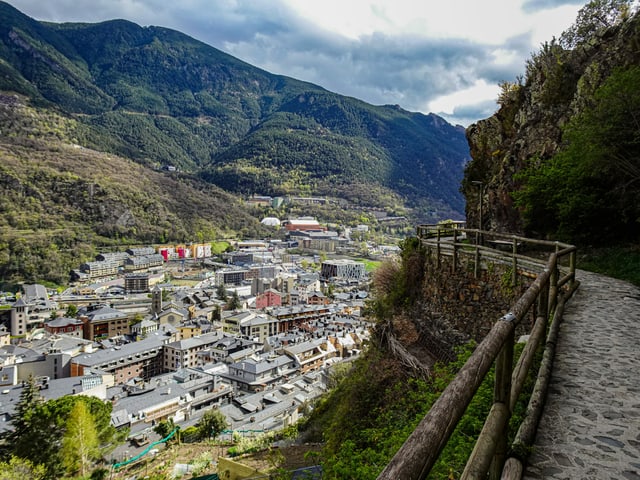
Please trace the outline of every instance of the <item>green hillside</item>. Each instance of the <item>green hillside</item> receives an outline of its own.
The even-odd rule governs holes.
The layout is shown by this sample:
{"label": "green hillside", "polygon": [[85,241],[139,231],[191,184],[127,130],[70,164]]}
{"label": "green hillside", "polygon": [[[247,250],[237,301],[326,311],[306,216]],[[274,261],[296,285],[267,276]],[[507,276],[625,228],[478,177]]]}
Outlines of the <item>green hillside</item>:
{"label": "green hillside", "polygon": [[0,141],[0,265],[0,278],[5,282],[48,280],[66,284],[71,269],[94,257],[100,247],[159,242],[189,242],[241,236],[266,235],[258,220],[247,213],[237,198],[214,186],[180,173],[168,175],[121,157],[80,147],[72,142],[78,123],[54,112],[26,106],[25,99],[14,95],[0,95],[0,123],[2,130]]}
{"label": "green hillside", "polygon": [[372,190],[387,192],[378,199],[352,192],[349,199],[358,204],[384,207],[387,196],[399,196],[418,221],[462,216],[464,201],[458,189],[469,154],[463,128],[452,126],[439,117],[408,112],[394,106],[372,106],[358,100],[334,94],[318,86],[263,71],[179,32],[159,27],[142,27],[120,19],[97,24],[56,24],[36,22],[5,3],[0,4],[0,90],[19,92],[38,104],[55,108],[77,120],[76,141],[85,147],[121,155],[147,166],[174,166],[238,194],[321,194],[334,191],[368,191],[348,188],[350,184],[369,184]]}

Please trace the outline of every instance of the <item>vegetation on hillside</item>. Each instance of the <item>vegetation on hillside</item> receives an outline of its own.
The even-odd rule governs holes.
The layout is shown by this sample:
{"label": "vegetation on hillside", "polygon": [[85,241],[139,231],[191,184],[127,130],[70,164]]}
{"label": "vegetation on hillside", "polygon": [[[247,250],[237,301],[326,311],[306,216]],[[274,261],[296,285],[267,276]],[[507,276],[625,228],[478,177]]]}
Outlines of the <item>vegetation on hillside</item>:
{"label": "vegetation on hillside", "polygon": [[[377,320],[375,332],[367,350],[348,368],[333,372],[334,389],[316,404],[311,416],[301,427],[304,440],[324,442],[323,458],[323,472],[329,479],[371,479],[376,478],[434,403],[473,351],[475,342],[459,343],[455,347],[457,358],[452,362],[434,362],[432,354],[424,345],[424,341],[415,342],[410,350],[421,357],[422,367],[418,370],[399,354],[400,349],[392,350],[385,337],[391,329],[407,350],[412,336],[409,318],[417,324],[436,321],[424,312],[425,285],[435,281],[427,265],[425,250],[416,238],[408,238],[402,244],[401,260],[397,263],[389,262],[376,269],[374,284],[376,298],[368,308]],[[428,478],[459,478],[493,401],[493,373],[490,373],[480,388]],[[525,393],[512,420],[512,430],[516,430],[525,407],[527,394]],[[469,315],[468,305],[460,305],[460,316]],[[531,391],[533,379],[529,379],[525,392]]]}
{"label": "vegetation on hillside", "polygon": [[35,104],[53,106],[75,118],[73,142],[95,150],[114,153],[150,167],[175,167],[184,172],[197,173],[203,178],[237,194],[317,194],[337,188],[350,192],[350,185],[367,185],[367,189],[354,189],[350,200],[363,206],[372,200],[371,195],[356,196],[369,190],[383,190],[386,194],[369,205],[386,207],[387,192],[397,197],[422,220],[460,217],[464,205],[458,187],[468,152],[462,128],[452,126],[439,117],[408,112],[393,106],[374,106],[329,92],[318,86],[265,72],[176,31],[158,27],[143,27],[121,20],[92,24],[42,24],[0,1],[0,66],[4,74],[0,82],[0,90],[18,92],[30,98]]}
{"label": "vegetation on hillside", "polygon": [[637,239],[640,232],[640,124],[635,119],[640,118],[640,94],[637,87],[640,83],[640,67],[634,65],[615,69],[595,92],[590,102],[581,113],[573,117],[563,129],[564,147],[548,161],[531,167],[518,175],[523,181],[523,188],[514,194],[518,204],[523,210],[526,225],[530,230],[584,244],[616,243]]}
{"label": "vegetation on hillside", "polygon": [[46,280],[63,284],[67,282],[71,269],[94,258],[99,248],[155,243],[180,243],[267,234],[267,230],[242,207],[238,199],[213,186],[181,173],[169,174],[153,170],[122,158],[93,151],[72,144],[76,123],[51,111],[27,107],[22,97],[4,96],[0,99],[0,118],[4,137],[0,143],[0,212],[0,277],[5,282],[21,281],[32,282]]}
{"label": "vegetation on hillside", "polygon": [[563,240],[582,246],[595,246],[634,243],[640,238],[640,166],[638,152],[640,97],[636,91],[640,76],[638,47],[640,40],[640,13],[633,13],[631,0],[592,0],[581,9],[575,23],[560,38],[545,42],[527,63],[525,75],[516,82],[503,84],[499,111],[492,117],[470,127],[467,131],[473,158],[466,170],[463,186],[468,201],[467,218],[471,225],[478,225],[479,195],[484,207],[483,227],[494,229],[521,232],[528,236]]}

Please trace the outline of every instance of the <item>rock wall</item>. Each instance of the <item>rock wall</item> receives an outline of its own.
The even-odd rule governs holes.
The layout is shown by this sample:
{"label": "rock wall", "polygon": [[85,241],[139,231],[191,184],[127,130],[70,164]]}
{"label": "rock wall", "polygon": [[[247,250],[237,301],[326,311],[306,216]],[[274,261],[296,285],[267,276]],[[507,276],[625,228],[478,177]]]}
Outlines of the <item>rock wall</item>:
{"label": "rock wall", "polygon": [[[428,273],[423,289],[422,313],[417,322],[417,327],[420,332],[422,342],[432,350],[435,357],[441,360],[452,359],[452,346],[459,345],[471,339],[480,342],[490,330],[496,321],[508,312],[511,307],[530,285],[530,279],[526,277],[518,277],[516,287],[512,286],[512,271],[510,267],[500,264],[488,264],[486,270],[482,270],[479,276],[475,279],[472,261],[467,262],[463,256],[454,271],[450,260],[443,259],[438,269],[435,256],[429,257],[425,265]],[[518,335],[528,333],[534,319],[523,321],[517,331]]]}
{"label": "rock wall", "polygon": [[466,215],[468,226],[475,229],[480,225],[480,213],[482,204],[482,229],[525,234],[522,218],[510,194],[521,186],[516,175],[527,167],[536,165],[552,157],[562,146],[562,127],[588,104],[595,91],[614,69],[640,63],[640,17],[636,14],[628,20],[602,32],[571,50],[564,49],[554,41],[544,45],[527,63],[524,81],[504,85],[499,100],[500,108],[493,116],[469,126],[466,131],[472,159],[466,169],[462,187],[466,202]]}

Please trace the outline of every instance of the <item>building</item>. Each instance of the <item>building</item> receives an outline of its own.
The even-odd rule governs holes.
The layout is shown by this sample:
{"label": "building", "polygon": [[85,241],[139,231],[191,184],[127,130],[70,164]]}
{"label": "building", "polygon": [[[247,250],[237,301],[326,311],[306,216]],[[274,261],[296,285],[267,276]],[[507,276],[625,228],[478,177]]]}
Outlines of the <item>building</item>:
{"label": "building", "polygon": [[146,255],[140,256],[130,257],[125,260],[124,269],[129,272],[133,272],[144,271],[157,267],[161,267],[164,261],[164,257],[160,254],[154,254],[150,255]]}
{"label": "building", "polygon": [[240,269],[233,270],[229,269],[230,270],[220,270],[215,273],[215,281],[216,285],[240,285],[245,280],[248,270]]}
{"label": "building", "polygon": [[259,310],[270,307],[277,307],[282,306],[282,295],[278,291],[273,289],[270,289],[256,296],[255,308]]}
{"label": "building", "polygon": [[124,266],[124,262],[130,255],[126,252],[106,252],[108,253],[103,253],[96,255],[95,260],[99,262],[114,262],[120,266]]}
{"label": "building", "polygon": [[330,301],[331,300],[322,293],[318,291],[316,291],[309,295],[307,299],[307,304],[312,305],[329,305]]}
{"label": "building", "polygon": [[294,306],[274,308],[269,313],[278,320],[278,333],[284,333],[290,330],[303,327],[311,321],[326,319],[332,315],[332,311],[329,306],[323,305],[298,305]]}
{"label": "building", "polygon": [[137,293],[144,293],[149,292],[149,274],[145,273],[127,273],[124,280],[125,290],[126,294]]}
{"label": "building", "polygon": [[266,278],[271,278],[271,279],[276,277],[276,267],[273,265],[258,265],[249,267],[249,271],[245,275],[245,279]]}
{"label": "building", "polygon": [[351,281],[364,279],[366,275],[365,265],[363,263],[348,259],[339,259],[335,260],[327,260],[321,263],[321,278],[326,279],[338,279]]}
{"label": "building", "polygon": [[81,319],[76,318],[59,317],[45,322],[44,327],[46,332],[50,334],[62,334],[79,337],[83,338],[83,330],[84,324]]}
{"label": "building", "polygon": [[311,217],[299,217],[301,218],[292,219],[284,221],[283,224],[287,231],[307,231],[311,230],[318,231],[322,231],[326,230],[326,227],[321,226],[315,218]]}
{"label": "building", "polygon": [[324,339],[317,339],[311,341],[290,345],[284,348],[284,352],[294,358],[301,373],[303,374],[313,370],[316,370],[322,367],[327,359],[336,356],[336,350],[332,344]]}
{"label": "building", "polygon": [[139,322],[131,326],[131,332],[134,336],[138,340],[146,337],[159,329],[159,323],[149,319],[144,319]]}
{"label": "building", "polygon": [[126,253],[130,256],[145,256],[152,255],[156,254],[154,247],[133,247],[135,248],[130,248],[126,250]]}
{"label": "building", "polygon": [[223,332],[233,334],[259,342],[263,342],[269,337],[278,333],[278,320],[270,315],[256,313],[249,311],[244,311],[240,312],[228,312],[222,317]]}
{"label": "building", "polygon": [[26,335],[27,331],[29,308],[26,302],[21,297],[11,306],[10,327],[11,336],[22,336]]}
{"label": "building", "polygon": [[182,323],[189,319],[189,309],[183,309],[175,308],[175,306],[167,306],[162,312],[157,315],[157,319],[160,325],[168,324],[177,327]]}
{"label": "building", "polygon": [[122,265],[117,261],[94,261],[92,262],[86,262],[80,266],[80,272],[86,274],[90,280],[98,278],[117,275]]}
{"label": "building", "polygon": [[244,391],[253,392],[264,391],[268,386],[280,382],[296,371],[296,365],[294,359],[286,355],[281,355],[265,358],[260,358],[255,356],[229,365],[229,373],[220,375],[233,385]]}
{"label": "building", "polygon": [[151,382],[140,387],[131,385],[121,386],[112,389],[108,391],[113,403],[112,424],[118,427],[130,427],[132,431],[140,431],[152,426],[161,421],[170,419],[177,423],[188,420],[196,411],[227,403],[233,391],[230,385],[221,381],[217,374],[191,369],[182,369],[157,377]]}
{"label": "building", "polygon": [[255,354],[262,349],[263,346],[253,341],[230,335],[223,335],[220,339],[210,346],[208,350],[202,353],[207,355],[206,362],[217,362],[232,363],[248,357]]}
{"label": "building", "polygon": [[126,313],[104,305],[90,305],[79,310],[78,317],[84,324],[83,328],[84,338],[92,341],[110,338],[121,335],[130,334],[129,317]]}
{"label": "building", "polygon": [[164,332],[156,331],[139,341],[112,347],[89,354],[79,355],[71,359],[71,376],[82,376],[91,371],[98,371],[113,374],[116,384],[123,384],[133,379],[138,378],[146,380],[163,373],[163,345],[171,339]]}
{"label": "building", "polygon": [[168,343],[164,348],[164,369],[167,371],[176,371],[183,368],[192,368],[200,366],[206,363],[198,353],[211,348],[218,341],[223,337],[217,331],[199,336]]}
{"label": "building", "polygon": [[152,301],[151,314],[159,314],[163,309],[163,291],[161,287],[155,286],[152,292]]}

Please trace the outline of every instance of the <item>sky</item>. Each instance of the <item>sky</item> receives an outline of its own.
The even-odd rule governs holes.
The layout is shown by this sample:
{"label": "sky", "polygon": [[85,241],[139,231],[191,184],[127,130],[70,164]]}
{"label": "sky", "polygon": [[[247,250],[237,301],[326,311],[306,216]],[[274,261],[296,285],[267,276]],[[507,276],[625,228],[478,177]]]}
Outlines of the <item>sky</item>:
{"label": "sky", "polygon": [[438,114],[451,123],[465,126],[492,115],[496,111],[499,86],[502,82],[513,82],[524,74],[526,61],[544,42],[552,40],[574,23],[578,11],[587,0],[175,0],[7,0],[10,4],[35,19],[56,22],[97,22],[119,18],[129,20],[143,26],[154,25],[178,30],[264,70],[317,84],[333,92],[357,98],[375,105],[394,104],[410,111]]}

